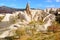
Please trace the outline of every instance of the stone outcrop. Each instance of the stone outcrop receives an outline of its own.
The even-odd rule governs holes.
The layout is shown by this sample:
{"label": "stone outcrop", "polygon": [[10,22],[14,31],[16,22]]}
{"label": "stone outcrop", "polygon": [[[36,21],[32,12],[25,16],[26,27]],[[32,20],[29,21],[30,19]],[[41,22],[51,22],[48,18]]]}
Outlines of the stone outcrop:
{"label": "stone outcrop", "polygon": [[31,15],[31,11],[30,6],[27,2],[26,9],[26,13],[29,15]]}
{"label": "stone outcrop", "polygon": [[[0,38],[4,38],[9,36],[14,36],[12,30],[14,30],[14,32],[17,30],[18,27],[21,27],[21,25],[26,25],[29,24],[31,21],[37,21],[38,22],[38,21],[43,21],[44,23],[42,25],[39,25],[37,26],[37,29],[36,29],[37,31],[47,31],[47,28],[52,25],[52,22],[54,22],[55,21],[55,15],[49,11],[54,11],[55,13],[56,9],[52,8],[51,9],[46,9],[46,10],[31,9],[28,3],[27,3],[26,9],[24,11],[16,11],[11,14],[5,14],[3,19],[1,20],[1,22],[0,22],[1,25],[0,25],[0,27],[3,27],[1,28],[2,30],[1,31],[3,31],[3,33],[1,32],[2,34],[0,35]],[[3,28],[7,28],[8,30],[5,29],[6,31],[3,31]],[[11,35],[8,35],[10,33]],[[6,26],[6,25],[8,25]],[[50,14],[51,13],[51,14]],[[5,25],[4,24],[5,24]],[[3,25],[4,25],[4,26]],[[11,33],[12,33],[12,34]],[[7,35],[6,35],[7,34]]]}

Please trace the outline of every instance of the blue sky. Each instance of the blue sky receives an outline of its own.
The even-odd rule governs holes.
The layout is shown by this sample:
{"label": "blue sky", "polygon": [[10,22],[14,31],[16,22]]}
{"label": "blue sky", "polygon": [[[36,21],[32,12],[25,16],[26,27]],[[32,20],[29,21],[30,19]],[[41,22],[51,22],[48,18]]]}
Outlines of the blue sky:
{"label": "blue sky", "polygon": [[55,8],[59,8],[60,6],[60,0],[0,0],[0,6],[5,6],[17,8],[25,8],[28,1],[29,3],[31,8],[41,8],[41,9],[53,7]]}

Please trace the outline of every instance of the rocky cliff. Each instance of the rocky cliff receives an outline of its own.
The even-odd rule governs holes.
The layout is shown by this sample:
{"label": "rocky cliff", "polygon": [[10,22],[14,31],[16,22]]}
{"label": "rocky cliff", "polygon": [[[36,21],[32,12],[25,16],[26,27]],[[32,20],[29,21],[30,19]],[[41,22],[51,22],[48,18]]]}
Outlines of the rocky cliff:
{"label": "rocky cliff", "polygon": [[[22,9],[16,9],[5,7],[6,6],[0,7],[0,13],[10,13],[8,14],[1,14],[0,17],[1,21],[0,19],[0,29],[1,27],[0,31],[1,29],[0,33],[1,31],[0,38],[10,37],[16,35],[15,34],[15,31],[19,28],[23,28],[21,27],[25,28],[26,25],[26,28],[30,28],[30,27],[34,28],[35,26],[36,30],[35,28],[36,32],[41,32],[39,31],[43,32],[47,32],[48,29],[47,28],[52,25],[56,18],[57,15],[58,17],[58,15],[60,11],[59,12],[60,9],[51,8],[43,10],[39,9],[32,9],[28,6],[30,5],[28,3],[26,9],[20,10]],[[28,30],[27,30],[28,32],[30,31]],[[12,14],[11,15],[11,13],[12,13]],[[4,32],[1,32],[2,31]],[[13,35],[13,34],[14,34],[15,35]]]}

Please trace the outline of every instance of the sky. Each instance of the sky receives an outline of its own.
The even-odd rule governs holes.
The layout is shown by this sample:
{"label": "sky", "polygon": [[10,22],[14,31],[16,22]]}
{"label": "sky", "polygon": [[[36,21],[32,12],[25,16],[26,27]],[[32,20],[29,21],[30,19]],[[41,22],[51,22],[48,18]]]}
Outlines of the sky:
{"label": "sky", "polygon": [[30,5],[30,8],[42,8],[40,9],[49,8],[54,8],[52,7],[57,8],[59,8],[60,6],[60,0],[0,0],[0,6],[6,6],[16,8],[25,8],[27,3],[31,4]]}

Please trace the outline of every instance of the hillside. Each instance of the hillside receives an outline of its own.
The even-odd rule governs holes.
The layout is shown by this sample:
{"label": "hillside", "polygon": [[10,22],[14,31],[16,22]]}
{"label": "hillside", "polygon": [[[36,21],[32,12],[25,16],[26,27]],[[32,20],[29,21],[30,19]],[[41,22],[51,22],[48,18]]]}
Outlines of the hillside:
{"label": "hillside", "polygon": [[21,9],[13,8],[5,6],[0,6],[0,13],[11,13],[17,11],[23,11],[25,9]]}
{"label": "hillside", "polygon": [[[58,8],[48,8],[44,10],[34,8],[30,8],[29,4],[28,3],[25,9],[20,9],[12,8],[4,6],[0,7],[0,39],[3,40],[60,40],[60,22],[59,24],[60,20],[60,9]],[[5,14],[6,15],[3,14],[4,12]]]}

